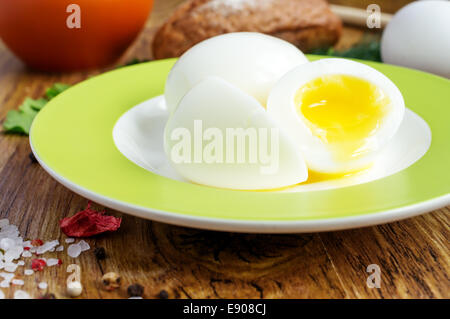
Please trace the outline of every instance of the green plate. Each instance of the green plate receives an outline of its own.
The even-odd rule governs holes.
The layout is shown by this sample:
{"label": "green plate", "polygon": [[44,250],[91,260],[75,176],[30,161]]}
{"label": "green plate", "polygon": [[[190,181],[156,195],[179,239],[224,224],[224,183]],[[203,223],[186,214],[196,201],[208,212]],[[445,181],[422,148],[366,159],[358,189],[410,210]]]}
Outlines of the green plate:
{"label": "green plate", "polygon": [[[144,218],[180,225],[218,230],[250,232],[305,232],[331,230],[364,226],[393,221],[423,213],[450,204],[450,128],[450,80],[422,72],[384,64],[364,62],[388,76],[401,90],[407,106],[427,122],[432,132],[432,143],[427,153],[418,161],[403,171],[382,179],[360,185],[336,189],[307,192],[247,192],[219,189],[177,181],[154,174],[134,164],[119,152],[113,141],[112,132],[115,123],[126,111],[140,103],[163,93],[165,79],[175,60],[156,61],[118,69],[92,78],[76,85],[49,102],[36,118],[31,129],[30,142],[36,157],[47,172],[68,188],[86,197],[109,207]],[[319,58],[310,56],[311,60]]]}

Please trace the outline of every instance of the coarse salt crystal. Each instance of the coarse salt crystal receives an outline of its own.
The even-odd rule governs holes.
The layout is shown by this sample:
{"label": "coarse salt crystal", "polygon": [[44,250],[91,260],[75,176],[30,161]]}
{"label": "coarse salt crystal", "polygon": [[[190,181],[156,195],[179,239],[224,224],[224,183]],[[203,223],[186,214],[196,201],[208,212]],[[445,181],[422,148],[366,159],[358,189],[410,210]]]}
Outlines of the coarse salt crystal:
{"label": "coarse salt crystal", "polygon": [[13,279],[12,282],[13,285],[20,285],[18,286],[24,285],[24,281],[19,279]]}
{"label": "coarse salt crystal", "polygon": [[9,262],[4,264],[4,270],[8,272],[12,272],[11,273],[16,271],[16,270],[19,265],[12,262]]}
{"label": "coarse salt crystal", "polygon": [[19,290],[15,291],[14,295],[14,299],[31,299],[30,295],[26,292],[22,290]]}
{"label": "coarse salt crystal", "polygon": [[47,289],[48,285],[46,282],[40,282],[38,285],[39,289],[43,289],[41,290]]}
{"label": "coarse salt crystal", "polygon": [[[60,251],[64,251],[64,246],[60,244],[58,240],[52,240],[44,243],[40,240],[33,240],[34,244],[30,240],[24,241],[20,234],[17,226],[9,224],[8,219],[0,219],[0,270],[5,271],[0,273],[0,288],[7,288],[11,285],[21,286],[25,284],[23,279],[14,279],[14,273],[19,266],[24,266],[26,261],[19,259],[33,257],[33,252],[37,255],[41,255],[47,252]],[[54,258],[47,259],[39,257],[39,260],[47,266],[54,266],[62,263],[60,259]],[[79,255],[84,248],[86,250],[90,248],[87,243],[78,243],[74,250],[72,247],[72,253]],[[30,298],[30,296],[26,291],[18,290],[14,293],[14,298],[19,299]],[[24,269],[24,276],[30,276],[35,273],[33,269]],[[47,287],[47,283],[40,283],[39,288],[44,289]],[[73,238],[67,240],[74,242]],[[3,296],[5,295],[0,291]]]}
{"label": "coarse salt crystal", "polygon": [[9,281],[13,279],[14,275],[15,274],[13,274],[2,272],[1,274],[0,272],[0,277],[2,277],[6,280],[10,280]]}
{"label": "coarse salt crystal", "polygon": [[6,252],[7,251],[12,247],[16,246],[15,245],[15,241],[10,238],[7,237],[0,240],[0,249],[1,249]]}
{"label": "coarse salt crystal", "polygon": [[1,238],[19,238],[19,234],[18,227],[14,225],[9,224],[1,228],[0,237]]}
{"label": "coarse salt crystal", "polygon": [[72,243],[76,240],[73,238],[66,238],[65,241],[65,243]]}
{"label": "coarse salt crystal", "polygon": [[81,254],[82,250],[79,244],[73,244],[68,247],[67,252],[68,255],[73,258],[76,258]]}
{"label": "coarse salt crystal", "polygon": [[5,249],[6,252],[5,253],[3,259],[4,257],[5,262],[10,262],[20,257],[23,251],[23,247],[19,246],[12,246],[14,247],[9,247],[9,249],[7,250]]}
{"label": "coarse salt crystal", "polygon": [[25,271],[24,269],[24,274],[27,276],[29,276],[35,273],[34,272],[32,269],[26,269]]}
{"label": "coarse salt crystal", "polygon": [[37,248],[36,251],[37,254],[42,254],[51,250],[60,244],[58,240],[52,240],[54,241],[47,242]]}
{"label": "coarse salt crystal", "polygon": [[0,228],[2,228],[8,225],[9,225],[9,220],[7,219],[0,219]]}
{"label": "coarse salt crystal", "polygon": [[9,287],[10,285],[11,280],[14,278],[14,274],[2,272],[1,274],[0,272],[0,278],[1,276],[4,280],[0,282],[0,287],[5,288]]}
{"label": "coarse salt crystal", "polygon": [[47,266],[49,267],[54,266],[59,264],[59,259],[53,258],[49,258],[46,262]]}
{"label": "coarse salt crystal", "polygon": [[2,290],[0,290],[0,299],[5,299],[5,296]]}
{"label": "coarse salt crystal", "polygon": [[86,241],[82,240],[78,242],[78,244],[80,247],[82,252],[86,251],[90,249],[90,246]]}

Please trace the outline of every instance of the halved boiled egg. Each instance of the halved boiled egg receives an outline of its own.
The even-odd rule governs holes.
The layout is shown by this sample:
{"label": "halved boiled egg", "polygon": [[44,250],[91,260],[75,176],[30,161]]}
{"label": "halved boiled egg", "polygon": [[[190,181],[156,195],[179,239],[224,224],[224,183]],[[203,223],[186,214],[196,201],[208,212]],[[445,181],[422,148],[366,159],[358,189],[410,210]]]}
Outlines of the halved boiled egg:
{"label": "halved boiled egg", "polygon": [[267,98],[272,87],[286,72],[298,65],[309,62],[300,50],[288,42],[265,34],[248,32],[238,32],[225,34],[208,39],[194,46],[181,56],[172,69],[167,79],[165,89],[165,97],[167,106],[170,112],[174,111],[185,94],[193,87],[208,76],[217,76],[232,84],[253,97],[260,102],[262,106],[266,106]]}
{"label": "halved boiled egg", "polygon": [[172,165],[181,176],[193,182],[216,187],[246,190],[255,189],[273,189],[304,182],[308,176],[307,168],[299,150],[288,137],[277,126],[257,100],[237,87],[218,77],[206,77],[185,94],[167,123],[165,130],[165,151]]}
{"label": "halved boiled egg", "polygon": [[285,131],[294,142],[303,155],[310,170],[321,173],[339,174],[357,171],[368,167],[379,152],[395,134],[403,118],[405,107],[403,98],[397,87],[385,76],[369,66],[353,61],[341,59],[324,59],[296,67],[279,80],[271,92],[267,104],[267,112]]}

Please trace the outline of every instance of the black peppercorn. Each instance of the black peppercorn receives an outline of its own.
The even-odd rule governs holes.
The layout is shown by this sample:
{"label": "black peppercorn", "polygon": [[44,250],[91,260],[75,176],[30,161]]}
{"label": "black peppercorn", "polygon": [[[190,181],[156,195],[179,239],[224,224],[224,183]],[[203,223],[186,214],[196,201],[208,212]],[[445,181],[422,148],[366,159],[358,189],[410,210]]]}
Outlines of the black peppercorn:
{"label": "black peppercorn", "polygon": [[134,285],[130,285],[127,290],[129,296],[132,297],[140,297],[142,296],[144,292],[144,288],[142,285],[138,284],[132,284]]}
{"label": "black peppercorn", "polygon": [[94,250],[94,254],[97,260],[104,260],[106,257],[106,253],[104,248],[102,247],[96,247]]}
{"label": "black peppercorn", "polygon": [[158,297],[161,299],[167,299],[169,298],[168,293],[166,290],[161,290],[159,293]]}

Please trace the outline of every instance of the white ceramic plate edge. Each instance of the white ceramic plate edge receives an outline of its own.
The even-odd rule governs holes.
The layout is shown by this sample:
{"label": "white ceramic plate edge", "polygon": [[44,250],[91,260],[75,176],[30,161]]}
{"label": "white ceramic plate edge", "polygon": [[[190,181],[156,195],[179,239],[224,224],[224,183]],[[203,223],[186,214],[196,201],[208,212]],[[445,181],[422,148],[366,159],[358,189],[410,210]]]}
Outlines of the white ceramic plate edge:
{"label": "white ceramic plate edge", "polygon": [[69,189],[78,194],[95,202],[116,210],[138,217],[175,225],[210,230],[249,233],[301,233],[331,231],[370,226],[392,222],[412,217],[450,205],[450,194],[445,195],[426,201],[420,203],[386,211],[340,218],[294,221],[257,221],[225,219],[193,216],[166,211],[150,209],[148,208],[130,204],[95,193],[72,182],[61,176],[44,163],[34,149],[30,137],[30,145],[33,153],[38,161],[45,171],[57,181]]}

